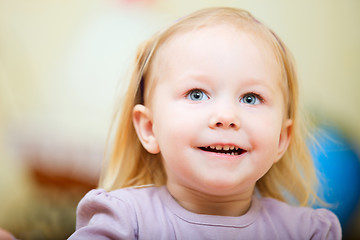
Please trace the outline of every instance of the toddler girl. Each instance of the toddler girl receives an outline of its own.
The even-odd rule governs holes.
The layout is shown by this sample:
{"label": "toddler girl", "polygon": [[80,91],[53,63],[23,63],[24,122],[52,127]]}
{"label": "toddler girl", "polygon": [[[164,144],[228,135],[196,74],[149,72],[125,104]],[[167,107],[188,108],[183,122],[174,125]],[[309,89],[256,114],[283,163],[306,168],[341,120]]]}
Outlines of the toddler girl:
{"label": "toddler girl", "polygon": [[[315,210],[304,206],[317,199],[313,189],[315,178],[314,168],[304,141],[303,130],[298,109],[298,85],[293,61],[287,48],[275,34],[246,11],[232,8],[212,8],[199,11],[179,20],[147,41],[139,48],[131,79],[118,122],[112,155],[104,167],[100,182],[100,189],[90,191],[78,205],[76,232],[69,238],[74,239],[341,239],[341,230],[339,222],[334,214],[324,209]],[[286,203],[291,201],[301,206],[292,206]]]}

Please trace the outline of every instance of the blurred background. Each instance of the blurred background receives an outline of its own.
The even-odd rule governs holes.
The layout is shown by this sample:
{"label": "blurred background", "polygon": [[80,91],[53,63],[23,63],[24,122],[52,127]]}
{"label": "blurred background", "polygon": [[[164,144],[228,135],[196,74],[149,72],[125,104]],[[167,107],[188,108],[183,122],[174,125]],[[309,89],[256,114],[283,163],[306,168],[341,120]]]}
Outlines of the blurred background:
{"label": "blurred background", "polygon": [[316,124],[316,135],[322,148],[312,149],[322,180],[324,198],[332,204],[331,208],[339,217],[343,226],[344,239],[360,239],[360,215],[359,210],[360,172],[358,153],[360,146],[360,30],[360,1],[356,0],[310,0],[298,1],[276,0],[217,0],[178,1],[172,0],[30,0],[0,0],[0,228],[6,229],[19,239],[66,239],[75,229],[75,212],[77,204],[85,193],[96,186],[116,97],[126,85],[125,76],[138,44],[155,32],[184,15],[201,8],[213,6],[227,6],[247,9],[277,33],[289,47],[296,59],[301,84],[302,104]]}

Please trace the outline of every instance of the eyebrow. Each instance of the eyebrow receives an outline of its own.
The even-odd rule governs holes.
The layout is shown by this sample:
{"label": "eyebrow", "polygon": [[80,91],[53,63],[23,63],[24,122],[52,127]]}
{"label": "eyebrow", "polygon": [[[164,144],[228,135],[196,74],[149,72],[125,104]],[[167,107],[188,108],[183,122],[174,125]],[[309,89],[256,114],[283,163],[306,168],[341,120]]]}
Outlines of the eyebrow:
{"label": "eyebrow", "polygon": [[189,72],[191,73],[187,73],[179,76],[179,79],[190,79],[202,82],[207,82],[210,76],[204,74],[193,72]]}
{"label": "eyebrow", "polygon": [[213,77],[211,75],[207,75],[202,73],[190,72],[192,73],[187,73],[179,76],[178,81],[181,85],[185,79],[187,82],[192,81],[189,83],[195,84],[193,83],[202,84],[208,84],[213,85],[213,80],[212,82]]}
{"label": "eyebrow", "polygon": [[273,89],[272,84],[270,84],[267,80],[266,82],[267,78],[263,79],[255,78],[245,78],[247,79],[243,80],[243,85],[246,86],[264,86],[269,89]]}
{"label": "eyebrow", "polygon": [[[269,89],[272,91],[274,91],[275,90],[273,86],[267,80],[266,82],[267,78],[263,79],[258,77],[247,77],[243,79],[238,78],[240,79],[237,80],[242,82],[242,86],[247,87],[265,86],[265,88]],[[212,83],[211,79],[212,77],[205,74],[189,73],[191,74],[186,74],[178,79],[190,79],[195,82],[210,84]]]}

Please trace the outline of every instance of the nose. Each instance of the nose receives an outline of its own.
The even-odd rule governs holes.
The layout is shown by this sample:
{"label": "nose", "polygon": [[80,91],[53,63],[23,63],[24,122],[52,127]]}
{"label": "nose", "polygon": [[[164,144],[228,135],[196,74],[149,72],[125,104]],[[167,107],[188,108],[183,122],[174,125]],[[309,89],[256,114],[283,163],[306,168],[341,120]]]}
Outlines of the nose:
{"label": "nose", "polygon": [[212,129],[231,129],[238,130],[240,127],[240,121],[235,112],[233,109],[224,109],[217,111],[210,117],[209,122],[209,127]]}

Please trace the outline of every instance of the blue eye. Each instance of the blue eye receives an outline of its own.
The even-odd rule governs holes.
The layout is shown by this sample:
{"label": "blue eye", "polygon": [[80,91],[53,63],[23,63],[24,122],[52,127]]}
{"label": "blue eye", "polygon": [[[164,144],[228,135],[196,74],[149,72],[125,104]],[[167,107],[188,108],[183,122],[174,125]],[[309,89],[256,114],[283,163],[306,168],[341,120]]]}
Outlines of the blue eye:
{"label": "blue eye", "polygon": [[243,103],[248,104],[253,104],[251,105],[259,104],[261,102],[261,98],[256,94],[252,93],[248,94],[247,94],[243,97],[242,97],[240,101]]}
{"label": "blue eye", "polygon": [[195,90],[192,90],[188,93],[187,98],[193,101],[198,101],[205,100],[209,99],[207,95],[201,90],[197,89],[193,89]]}

